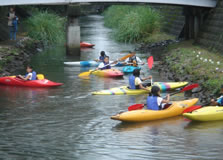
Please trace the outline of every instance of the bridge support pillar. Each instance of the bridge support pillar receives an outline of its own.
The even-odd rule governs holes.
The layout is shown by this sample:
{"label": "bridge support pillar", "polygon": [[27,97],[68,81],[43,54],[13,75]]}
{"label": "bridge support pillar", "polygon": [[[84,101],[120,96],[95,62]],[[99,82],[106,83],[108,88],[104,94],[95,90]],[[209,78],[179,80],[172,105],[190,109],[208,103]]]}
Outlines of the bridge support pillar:
{"label": "bridge support pillar", "polygon": [[78,17],[80,16],[80,5],[71,5],[73,6],[68,6],[67,11],[68,18],[67,25],[67,37],[66,50],[68,55],[74,55],[79,56],[80,54],[80,29]]}

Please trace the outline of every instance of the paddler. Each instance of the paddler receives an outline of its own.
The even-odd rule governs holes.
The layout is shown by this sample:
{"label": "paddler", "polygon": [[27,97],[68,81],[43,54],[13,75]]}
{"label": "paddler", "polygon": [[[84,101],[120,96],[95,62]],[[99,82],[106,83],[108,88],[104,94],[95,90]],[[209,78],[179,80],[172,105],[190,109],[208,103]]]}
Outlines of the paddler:
{"label": "paddler", "polygon": [[97,59],[94,61],[99,62],[103,62],[105,58],[107,55],[106,56],[105,51],[101,51],[100,54],[98,61]]}
{"label": "paddler", "polygon": [[27,73],[25,76],[19,75],[17,77],[22,79],[25,80],[36,80],[37,78],[36,73],[37,72],[33,71],[33,67],[29,65],[28,65],[26,69]]}
{"label": "paddler", "polygon": [[134,75],[129,76],[129,88],[132,89],[141,89],[149,91],[151,91],[145,87],[152,85],[151,84],[151,83],[144,84],[141,82],[149,79],[152,79],[152,76],[149,76],[145,78],[140,78],[140,69],[134,69],[133,74]]}
{"label": "paddler", "polygon": [[140,58],[136,56],[136,55],[135,51],[133,54],[132,52],[133,56],[126,59],[125,62],[126,65],[130,65],[136,67],[137,67],[139,63],[143,65],[144,65],[144,64]]}
{"label": "paddler", "polygon": [[109,56],[107,56],[103,59],[105,60],[99,64],[98,68],[95,69],[97,70],[101,69],[99,70],[110,69],[111,69],[111,64],[114,64],[118,62],[116,61],[115,61],[111,63],[109,61]]}
{"label": "paddler", "polygon": [[[215,99],[211,99],[211,105],[219,106],[223,106],[223,96],[222,94],[219,98]],[[223,85],[221,85],[221,92],[223,95]]]}
{"label": "paddler", "polygon": [[160,110],[164,109],[165,104],[169,103],[170,96],[171,95],[167,94],[166,99],[162,98],[160,95],[160,88],[157,86],[153,86],[151,90],[151,92],[147,98],[147,109],[154,110]]}

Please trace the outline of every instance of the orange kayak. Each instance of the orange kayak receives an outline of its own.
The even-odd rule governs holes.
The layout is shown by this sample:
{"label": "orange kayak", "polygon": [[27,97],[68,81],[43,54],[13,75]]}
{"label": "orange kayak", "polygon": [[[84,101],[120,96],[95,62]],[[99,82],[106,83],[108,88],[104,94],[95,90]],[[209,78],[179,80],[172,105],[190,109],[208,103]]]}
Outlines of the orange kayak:
{"label": "orange kayak", "polygon": [[83,48],[91,48],[96,45],[90,43],[84,42],[80,42],[80,47]]}

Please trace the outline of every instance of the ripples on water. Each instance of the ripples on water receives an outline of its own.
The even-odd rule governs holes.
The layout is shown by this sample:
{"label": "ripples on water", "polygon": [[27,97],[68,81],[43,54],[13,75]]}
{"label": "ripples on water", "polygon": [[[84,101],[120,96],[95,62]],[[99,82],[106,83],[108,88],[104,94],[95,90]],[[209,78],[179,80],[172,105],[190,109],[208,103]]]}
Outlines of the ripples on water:
{"label": "ripples on water", "polygon": [[[128,82],[128,76],[118,80],[106,78],[106,79],[93,76],[88,80],[78,79],[77,74],[90,68],[85,69],[76,67],[67,67],[63,65],[63,61],[96,59],[102,49],[110,55],[111,59],[117,59],[120,55],[120,51],[124,53],[135,48],[133,45],[122,44],[112,41],[109,36],[110,29],[103,27],[103,17],[99,16],[89,16],[80,19],[82,40],[96,44],[95,49],[88,49],[82,50],[81,57],[66,57],[64,47],[55,47],[37,55],[33,59],[33,64],[39,73],[43,73],[49,79],[58,82],[63,82],[64,86],[52,89],[37,89],[0,86],[0,110],[1,114],[0,119],[0,159],[61,159],[68,160],[72,159],[89,160],[119,160],[165,159],[223,159],[222,148],[223,127],[222,122],[202,123],[193,123],[186,121],[181,117],[177,117],[153,122],[128,124],[110,120],[110,116],[122,110],[127,110],[127,107],[136,103],[144,103],[147,95],[131,96],[92,96],[90,92],[101,89],[106,89],[117,86],[124,85]],[[147,67],[143,65],[143,76],[152,74],[155,80],[163,81],[154,67],[151,73],[149,73]],[[173,100],[183,99],[183,95],[176,95]],[[138,54],[144,58],[145,55]]]}

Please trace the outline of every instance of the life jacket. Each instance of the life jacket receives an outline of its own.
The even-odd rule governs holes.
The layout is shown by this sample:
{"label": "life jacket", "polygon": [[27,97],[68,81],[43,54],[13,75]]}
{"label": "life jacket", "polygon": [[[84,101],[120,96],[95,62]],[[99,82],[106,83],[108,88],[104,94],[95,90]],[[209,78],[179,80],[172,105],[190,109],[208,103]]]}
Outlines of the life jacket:
{"label": "life jacket", "polygon": [[[31,80],[37,80],[37,75],[35,71],[32,71],[32,76]],[[28,76],[28,72],[25,76],[26,78]]]}
{"label": "life jacket", "polygon": [[132,89],[136,89],[135,82],[135,76],[131,75],[130,77],[129,75],[129,88]]}
{"label": "life jacket", "polygon": [[32,79],[30,80],[37,80],[37,75],[35,71],[33,71],[32,74]]}
{"label": "life jacket", "polygon": [[217,101],[218,105],[223,106],[223,96],[219,97]]}
{"label": "life jacket", "polygon": [[104,59],[106,56],[107,55],[103,56],[100,56],[99,59],[100,61],[104,61]]}
{"label": "life jacket", "polygon": [[159,108],[157,101],[157,96],[148,96],[147,99],[147,109],[154,110],[160,110],[160,106]]}
{"label": "life jacket", "polygon": [[129,57],[129,59],[128,63],[134,63],[132,64],[131,65],[136,67],[137,66],[138,66],[137,60],[136,56],[132,56],[134,57]]}
{"label": "life jacket", "polygon": [[[111,69],[111,66],[107,64],[110,64],[108,63],[102,62],[104,63],[104,67],[100,69],[102,70],[107,69]],[[106,65],[107,65],[107,66],[106,67]]]}
{"label": "life jacket", "polygon": [[130,76],[129,77],[129,88],[132,89],[140,89],[139,86],[140,85],[135,85],[135,79],[136,77],[132,75]]}

